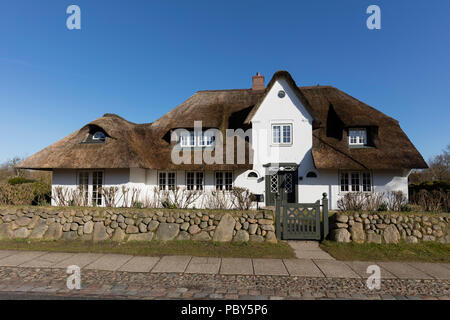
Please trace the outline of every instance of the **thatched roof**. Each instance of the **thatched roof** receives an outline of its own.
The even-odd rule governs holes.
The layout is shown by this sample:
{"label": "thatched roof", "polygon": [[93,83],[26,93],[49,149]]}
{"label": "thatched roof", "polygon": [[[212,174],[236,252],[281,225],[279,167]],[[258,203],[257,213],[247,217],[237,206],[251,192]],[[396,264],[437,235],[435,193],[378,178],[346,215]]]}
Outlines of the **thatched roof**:
{"label": "thatched roof", "polygon": [[[170,139],[171,131],[178,128],[193,128],[194,121],[202,121],[203,128],[217,128],[224,133],[227,128],[239,128],[248,129],[251,125],[251,119],[270,88],[277,79],[284,77],[295,89],[297,95],[313,118],[313,155],[315,166],[319,169],[398,169],[425,168],[426,164],[422,157],[401,129],[397,121],[337,89],[329,86],[305,87],[297,87],[288,72],[282,71],[276,73],[264,91],[254,91],[250,89],[200,91],[153,123],[135,124],[113,114],[106,114],[63,139],[24,160],[16,167],[31,169],[56,169],[129,168],[176,169],[211,170],[252,168],[247,159],[246,164],[224,164],[174,165],[171,160],[171,154],[174,144]],[[346,128],[355,127],[367,127],[373,138],[371,142],[374,147],[353,149],[349,148],[347,141]],[[107,134],[105,143],[88,144],[84,142],[89,133],[93,133],[100,128]],[[247,155],[249,147],[246,143]]]}

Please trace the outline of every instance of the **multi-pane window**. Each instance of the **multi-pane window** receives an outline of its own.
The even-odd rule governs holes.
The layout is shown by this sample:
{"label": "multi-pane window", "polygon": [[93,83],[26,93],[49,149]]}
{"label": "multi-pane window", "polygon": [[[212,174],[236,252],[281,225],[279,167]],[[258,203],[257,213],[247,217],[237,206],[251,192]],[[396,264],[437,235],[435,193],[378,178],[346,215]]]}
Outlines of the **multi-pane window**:
{"label": "multi-pane window", "polygon": [[175,190],[176,186],[176,173],[174,172],[159,172],[158,179],[158,184],[159,190]]}
{"label": "multi-pane window", "polygon": [[181,135],[180,141],[180,145],[183,147],[191,147],[195,146],[195,136],[193,131],[187,133],[185,133]]}
{"label": "multi-pane window", "polygon": [[198,140],[198,146],[203,146],[201,147],[207,146],[211,146],[215,143],[214,142],[215,137],[213,132],[209,131],[205,132],[203,132],[199,133]]}
{"label": "multi-pane window", "polygon": [[350,191],[349,190],[349,174],[346,172],[342,172],[341,174],[341,178],[340,182],[341,186],[340,190],[344,192]]}
{"label": "multi-pane window", "polygon": [[272,143],[275,144],[291,144],[292,142],[292,124],[275,124],[277,125],[272,125]]}
{"label": "multi-pane window", "polygon": [[89,172],[79,172],[78,175],[78,187],[80,191],[83,198],[84,205],[86,205],[88,204],[89,194],[89,189],[88,191],[89,183]]}
{"label": "multi-pane window", "polygon": [[367,134],[366,129],[349,129],[349,145],[366,145],[367,141]]}
{"label": "multi-pane window", "polygon": [[363,172],[362,175],[362,185],[363,191],[368,192],[370,192],[372,190],[371,185],[371,176],[370,172]]}
{"label": "multi-pane window", "polygon": [[187,172],[186,175],[186,182],[187,190],[203,190],[204,179],[203,172]]}
{"label": "multi-pane window", "polygon": [[215,136],[213,131],[197,132],[199,133],[197,133],[193,131],[192,131],[181,133],[180,142],[181,147],[193,147],[197,146],[201,147],[214,146]]}
{"label": "multi-pane window", "polygon": [[92,174],[92,199],[93,205],[101,206],[102,204],[102,196],[103,176],[103,172],[101,171],[94,171]]}
{"label": "multi-pane window", "polygon": [[362,192],[371,192],[372,188],[371,173],[369,172],[360,172],[355,171],[351,172],[340,172],[340,192],[347,192],[349,191],[354,192],[364,191]]}
{"label": "multi-pane window", "polygon": [[360,185],[359,172],[352,172],[351,175],[351,191],[357,192],[360,191]]}
{"label": "multi-pane window", "polygon": [[219,171],[215,173],[215,180],[216,190],[231,190],[232,188],[233,175],[231,171]]}

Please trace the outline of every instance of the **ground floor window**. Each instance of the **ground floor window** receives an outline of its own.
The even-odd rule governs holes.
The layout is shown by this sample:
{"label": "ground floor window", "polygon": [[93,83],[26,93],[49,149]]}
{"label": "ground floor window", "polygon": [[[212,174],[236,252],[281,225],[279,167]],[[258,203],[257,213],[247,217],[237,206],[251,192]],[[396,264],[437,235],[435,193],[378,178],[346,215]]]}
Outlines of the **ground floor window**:
{"label": "ground floor window", "polygon": [[360,192],[358,191],[368,192],[372,191],[372,185],[371,172],[366,172],[353,171],[349,172],[340,172],[340,191],[343,192]]}
{"label": "ground floor window", "polygon": [[216,190],[230,190],[232,189],[232,185],[233,177],[232,171],[219,171],[215,173],[215,182]]}
{"label": "ground floor window", "polygon": [[92,187],[93,185],[92,194],[92,200],[94,205],[101,206],[102,204],[102,196],[103,176],[103,172],[101,171],[94,171],[92,177]]}
{"label": "ground floor window", "polygon": [[82,200],[83,198],[84,205],[87,205],[89,200],[89,172],[79,172],[78,175],[78,187],[81,194]]}
{"label": "ground floor window", "polygon": [[186,175],[186,184],[187,190],[203,190],[204,182],[204,176],[203,172],[187,172]]}
{"label": "ground floor window", "polygon": [[159,190],[175,190],[176,186],[176,173],[174,172],[159,172],[158,184]]}

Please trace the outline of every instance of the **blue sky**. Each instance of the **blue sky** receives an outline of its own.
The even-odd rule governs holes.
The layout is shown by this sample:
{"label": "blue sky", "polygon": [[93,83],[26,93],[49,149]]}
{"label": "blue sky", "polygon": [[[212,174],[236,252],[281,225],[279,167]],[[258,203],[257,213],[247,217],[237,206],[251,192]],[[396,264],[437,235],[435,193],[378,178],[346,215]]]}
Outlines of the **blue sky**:
{"label": "blue sky", "polygon": [[[0,5],[0,162],[15,156],[29,156],[106,113],[116,113],[133,122],[152,122],[199,90],[214,89],[248,88],[253,74],[260,72],[266,76],[266,84],[276,70],[288,70],[299,85],[333,85],[398,120],[403,129],[426,159],[440,152],[450,141],[449,119],[450,83],[450,0],[413,1],[318,0],[272,1],[216,1],[70,0],[3,0]],[[81,7],[82,29],[69,31],[66,27],[66,9],[71,3]],[[366,26],[366,7],[375,3],[381,7],[381,30],[368,30]]]}

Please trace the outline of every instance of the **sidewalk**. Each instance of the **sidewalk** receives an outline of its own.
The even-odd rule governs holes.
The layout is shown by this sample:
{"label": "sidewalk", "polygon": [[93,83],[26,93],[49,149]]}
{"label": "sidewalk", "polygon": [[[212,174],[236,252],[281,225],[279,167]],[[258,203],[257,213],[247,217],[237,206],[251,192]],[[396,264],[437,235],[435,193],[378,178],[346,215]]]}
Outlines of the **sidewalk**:
{"label": "sidewalk", "polygon": [[375,264],[381,267],[381,279],[424,280],[450,280],[450,264],[407,262],[377,262],[339,261],[321,258],[315,259],[259,259],[237,258],[222,258],[179,256],[147,257],[115,254],[71,253],[27,251],[11,251],[5,250],[0,252],[0,267],[39,268],[64,269],[71,265],[76,265],[85,270],[121,271],[135,273],[166,273],[189,274],[275,276],[297,277],[326,278],[366,279],[369,275],[366,271],[368,266]]}

